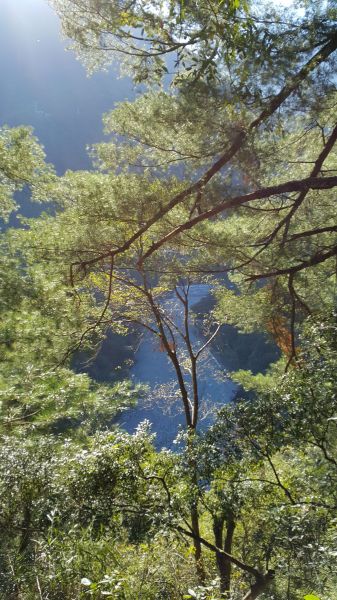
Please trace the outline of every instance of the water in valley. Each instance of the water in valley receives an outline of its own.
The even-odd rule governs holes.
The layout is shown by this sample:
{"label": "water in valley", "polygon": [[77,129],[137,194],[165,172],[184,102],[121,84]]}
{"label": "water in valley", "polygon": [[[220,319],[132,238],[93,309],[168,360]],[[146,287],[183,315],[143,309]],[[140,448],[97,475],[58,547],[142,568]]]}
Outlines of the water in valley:
{"label": "water in valley", "polygon": [[[152,424],[152,429],[156,434],[156,441],[159,446],[171,447],[175,438],[180,425],[184,425],[184,415],[179,390],[176,385],[175,371],[165,352],[161,352],[158,342],[150,332],[145,332],[134,356],[134,363],[129,372],[132,380],[136,383],[144,383],[148,385],[150,394],[144,400],[140,399],[138,406],[122,415],[121,422],[126,430],[132,432],[141,420],[146,419]],[[214,417],[215,410],[233,398],[237,387],[229,378],[224,367],[209,347],[201,356],[198,362],[198,381],[200,404],[200,427],[205,427]],[[166,309],[175,323],[181,328],[182,315],[181,304],[172,292],[166,302]],[[189,294],[190,307],[193,308],[209,295],[209,286],[202,284],[196,284],[191,286]],[[200,329],[196,323],[190,322],[190,338],[195,353],[206,343],[202,336]],[[185,380],[190,384],[188,374]],[[179,355],[179,345],[177,351]]]}

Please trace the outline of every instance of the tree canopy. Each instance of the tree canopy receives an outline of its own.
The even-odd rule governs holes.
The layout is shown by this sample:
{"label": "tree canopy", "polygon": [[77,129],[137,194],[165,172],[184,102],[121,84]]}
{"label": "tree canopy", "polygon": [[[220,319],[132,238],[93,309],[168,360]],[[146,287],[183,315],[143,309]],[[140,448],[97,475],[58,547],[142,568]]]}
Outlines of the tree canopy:
{"label": "tree canopy", "polygon": [[[187,2],[79,0],[52,0],[66,35],[89,70],[105,67],[117,59],[144,91],[133,101],[121,102],[103,118],[107,139],[91,148],[93,169],[56,175],[30,128],[0,129],[1,216],[6,219],[18,202],[15,192],[29,187],[33,201],[42,202],[46,211],[1,234],[1,462],[0,481],[2,537],[0,561],[4,575],[1,593],[12,599],[102,598],[251,600],[255,598],[335,600],[336,422],[336,239],[337,137],[335,76],[337,37],[335,2],[306,1],[287,7],[238,0]],[[149,423],[142,423],[133,435],[121,431],[114,417],[148,391],[124,381],[99,384],[77,370],[74,357],[85,351],[92,360],[108,332],[124,334],[130,331],[151,334],[171,365],[174,378],[165,392],[167,404],[180,405],[185,425],[177,435],[176,452],[156,447]],[[241,369],[231,376],[241,386],[235,400],[216,411],[203,398],[201,382],[209,351],[221,354],[228,324],[243,333],[261,332],[280,348],[279,358],[263,374]],[[194,284],[205,284],[212,297],[212,308],[200,317],[190,298]],[[214,413],[206,428],[201,425],[207,411]],[[200,328],[200,340],[193,340],[192,327]]]}

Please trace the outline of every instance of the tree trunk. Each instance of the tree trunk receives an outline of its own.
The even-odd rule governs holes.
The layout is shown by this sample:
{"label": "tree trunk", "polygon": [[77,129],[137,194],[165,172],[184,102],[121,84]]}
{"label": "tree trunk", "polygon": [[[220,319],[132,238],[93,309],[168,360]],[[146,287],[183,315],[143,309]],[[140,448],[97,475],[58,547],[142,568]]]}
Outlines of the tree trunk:
{"label": "tree trunk", "polygon": [[[199,539],[194,538],[193,542],[195,553],[196,568],[197,572],[198,579],[200,583],[204,583],[205,579],[205,575],[202,562],[202,551],[201,544]],[[197,538],[200,538],[199,519],[198,510],[196,505],[191,508],[191,523],[193,532]]]}
{"label": "tree trunk", "polygon": [[[227,526],[225,540],[223,543],[223,531],[225,520],[225,516],[213,517],[213,529],[215,541],[215,545],[219,548],[223,548],[228,554],[232,554],[232,546],[235,524],[233,517],[230,515],[226,522]],[[230,591],[231,581],[231,562],[224,554],[217,552],[216,557],[217,566],[220,578],[220,592],[222,596],[226,597]]]}
{"label": "tree trunk", "polygon": [[[229,554],[232,555],[232,550],[233,538],[236,524],[231,514],[227,520],[227,526],[225,539],[224,546],[224,551]],[[225,566],[224,574],[227,582],[228,582],[228,590],[230,590],[231,578],[232,564],[229,559],[225,556],[224,562]]]}
{"label": "tree trunk", "polygon": [[19,548],[19,553],[21,554],[25,553],[29,545],[30,541],[30,533],[31,517],[31,513],[30,506],[26,505],[24,509],[24,511],[21,528],[22,526],[22,533]]}

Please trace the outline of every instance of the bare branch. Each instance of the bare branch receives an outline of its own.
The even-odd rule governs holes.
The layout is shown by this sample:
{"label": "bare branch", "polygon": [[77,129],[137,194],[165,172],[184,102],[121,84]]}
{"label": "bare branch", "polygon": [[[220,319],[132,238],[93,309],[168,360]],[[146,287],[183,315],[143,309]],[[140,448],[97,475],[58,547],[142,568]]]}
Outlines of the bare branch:
{"label": "bare branch", "polygon": [[[310,189],[302,190],[288,214],[281,220],[273,231],[268,237],[265,243],[267,245],[273,240],[281,229],[285,227],[283,238],[283,243],[285,242],[289,227],[290,222],[293,216],[305,199],[309,190]],[[320,173],[325,160],[333,148],[337,139],[337,124],[333,130],[327,142],[326,142],[322,151],[315,162],[310,177],[317,177]]]}
{"label": "bare branch", "polygon": [[297,265],[290,267],[278,269],[268,272],[255,274],[247,278],[247,281],[252,281],[267,278],[290,274],[290,273],[294,273],[293,274],[310,267],[315,266],[337,255],[337,244],[327,252],[323,252],[319,251],[312,256],[307,260],[302,262]]}
{"label": "bare branch", "polygon": [[214,332],[208,339],[204,344],[198,351],[196,354],[196,358],[200,358],[199,357],[203,351],[207,348],[210,343],[211,343],[218,333],[221,327],[221,325],[219,324]]}
{"label": "bare branch", "polygon": [[264,199],[273,196],[289,192],[316,189],[330,189],[337,186],[337,176],[332,177],[321,177],[307,178],[299,180],[293,180],[273,186],[263,188],[247,194],[238,196],[223,202],[176,227],[160,239],[153,243],[151,247],[146,251],[142,258],[142,262],[144,261],[163,245],[181,233],[192,228],[197,224],[216,216],[221,213],[227,210],[239,207],[249,202]]}

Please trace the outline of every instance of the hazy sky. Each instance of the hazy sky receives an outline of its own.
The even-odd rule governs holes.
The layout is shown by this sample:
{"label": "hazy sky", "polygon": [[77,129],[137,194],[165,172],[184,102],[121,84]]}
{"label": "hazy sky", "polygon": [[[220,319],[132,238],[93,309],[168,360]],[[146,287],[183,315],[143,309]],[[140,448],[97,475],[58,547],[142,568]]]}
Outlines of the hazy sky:
{"label": "hazy sky", "polygon": [[45,0],[0,0],[0,77],[1,83],[0,106],[0,121],[12,126],[23,124],[34,126],[36,134],[45,146],[48,157],[57,167],[58,171],[62,172],[67,168],[86,168],[90,165],[85,149],[86,145],[102,139],[101,117],[103,113],[113,107],[114,102],[134,96],[130,82],[126,79],[118,79],[115,73],[98,73],[88,79],[84,68],[76,59],[73,53],[65,50],[65,43],[61,40],[58,19]]}

